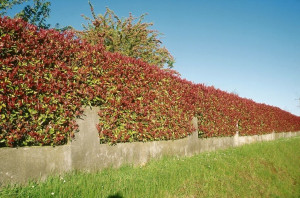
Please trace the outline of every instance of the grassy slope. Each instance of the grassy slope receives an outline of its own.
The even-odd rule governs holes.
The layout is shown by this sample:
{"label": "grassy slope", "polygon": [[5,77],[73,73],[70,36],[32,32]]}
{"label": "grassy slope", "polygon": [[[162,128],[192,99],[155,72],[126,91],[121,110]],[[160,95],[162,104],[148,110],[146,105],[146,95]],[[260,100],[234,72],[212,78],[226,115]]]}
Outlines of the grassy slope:
{"label": "grassy slope", "polygon": [[0,190],[0,197],[300,197],[300,137],[288,139],[281,139],[276,141],[253,144],[221,151],[205,153],[189,158],[172,158],[168,157],[160,160],[153,161],[143,167],[136,167],[124,166],[119,169],[109,169],[96,173],[91,173],[73,172],[62,177],[57,177],[49,178],[45,183],[30,183],[25,187],[10,187]]}

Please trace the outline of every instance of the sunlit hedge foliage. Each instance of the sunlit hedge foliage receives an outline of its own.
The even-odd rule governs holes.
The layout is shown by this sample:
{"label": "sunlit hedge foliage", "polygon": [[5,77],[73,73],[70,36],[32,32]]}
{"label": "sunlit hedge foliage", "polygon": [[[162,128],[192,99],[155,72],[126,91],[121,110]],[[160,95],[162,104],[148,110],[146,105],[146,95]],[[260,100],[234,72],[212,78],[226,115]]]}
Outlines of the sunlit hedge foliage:
{"label": "sunlit hedge foliage", "polygon": [[82,107],[86,105],[100,106],[98,130],[101,143],[110,143],[178,139],[186,136],[193,132],[190,122],[194,116],[198,116],[199,126],[199,132],[202,137],[223,136],[232,136],[238,129],[242,135],[249,135],[265,133],[300,130],[300,118],[278,108],[256,103],[250,100],[209,87],[199,84],[194,84],[181,78],[172,70],[163,70],[139,60],[123,56],[117,53],[108,52],[100,45],[91,45],[84,41],[77,38],[70,32],[61,33],[54,30],[39,30],[34,26],[19,19],[0,18],[0,146],[49,145],[57,145],[65,143],[74,136],[77,126],[74,119],[82,114]]}

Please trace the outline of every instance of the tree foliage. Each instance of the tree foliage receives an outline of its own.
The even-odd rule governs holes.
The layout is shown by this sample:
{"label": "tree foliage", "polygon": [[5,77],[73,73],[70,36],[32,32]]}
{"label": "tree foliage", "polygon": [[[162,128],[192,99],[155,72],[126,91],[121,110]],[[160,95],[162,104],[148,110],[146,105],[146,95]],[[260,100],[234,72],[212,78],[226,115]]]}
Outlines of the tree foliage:
{"label": "tree foliage", "polygon": [[[96,16],[94,9],[91,3],[89,2],[93,18],[91,19],[85,16],[82,16],[90,23],[86,26],[84,26],[85,30],[79,33],[80,36],[89,42],[93,44],[101,43],[105,46],[108,51],[113,52],[118,52],[124,55],[139,59],[139,58],[151,64],[163,68],[166,63],[169,68],[172,68],[174,63],[174,59],[170,53],[166,48],[161,46],[162,42],[159,40],[158,36],[162,34],[155,30],[148,29],[154,24],[142,22],[147,14],[144,14],[137,18],[130,13],[128,18],[121,19],[111,10],[107,7],[105,14]],[[138,21],[135,23],[136,19]]]}
{"label": "tree foliage", "polygon": [[46,24],[46,20],[49,16],[50,12],[50,7],[51,3],[49,1],[41,0],[34,0],[34,2],[33,6],[28,5],[19,13],[16,16],[21,18],[26,21],[40,28],[48,29],[50,26],[50,24]]}
{"label": "tree foliage", "polygon": [[[51,25],[46,23],[46,19],[49,17],[50,11],[50,7],[51,3],[49,1],[43,0],[33,0],[33,5],[26,5],[20,12],[15,15],[16,18],[21,18],[25,21],[37,26],[39,28],[48,29]],[[0,5],[0,16],[1,16],[5,15],[7,10],[12,8],[13,6],[21,4],[25,2],[28,2],[28,0],[0,0],[1,4]]]}
{"label": "tree foliage", "polygon": [[7,10],[12,8],[15,5],[21,4],[29,0],[0,0],[0,16],[5,15]]}

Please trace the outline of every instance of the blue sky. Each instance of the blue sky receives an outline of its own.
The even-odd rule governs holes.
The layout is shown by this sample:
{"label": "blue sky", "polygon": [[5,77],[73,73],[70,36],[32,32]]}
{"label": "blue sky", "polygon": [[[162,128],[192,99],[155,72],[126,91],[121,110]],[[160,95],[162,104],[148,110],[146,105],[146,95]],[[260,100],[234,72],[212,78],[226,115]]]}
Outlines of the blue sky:
{"label": "blue sky", "polygon": [[[148,13],[145,22],[154,22],[153,28],[165,34],[162,38],[163,44],[172,54],[176,60],[174,69],[178,71],[182,77],[195,83],[204,83],[228,92],[234,92],[243,97],[249,98],[257,102],[272,105],[300,116],[300,101],[296,99],[300,97],[300,0],[229,0],[225,1],[217,0],[153,0],[149,1],[127,0],[91,0],[96,13],[105,13],[105,7],[109,7],[120,17],[127,17],[130,11],[134,16],[139,16],[144,13]],[[50,19],[46,22],[54,25],[59,22],[62,27],[70,25],[79,30],[83,29],[81,24],[88,24],[80,15],[91,16],[87,0],[52,0]],[[7,15],[12,15],[21,8],[17,5]]]}

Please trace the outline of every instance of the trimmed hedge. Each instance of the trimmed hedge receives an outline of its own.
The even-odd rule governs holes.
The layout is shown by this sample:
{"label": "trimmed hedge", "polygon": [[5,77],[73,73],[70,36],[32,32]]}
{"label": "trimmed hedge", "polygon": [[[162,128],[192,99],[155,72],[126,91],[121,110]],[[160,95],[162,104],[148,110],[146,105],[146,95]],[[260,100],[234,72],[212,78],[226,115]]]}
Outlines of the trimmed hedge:
{"label": "trimmed hedge", "polygon": [[198,85],[199,91],[202,94],[199,99],[200,103],[197,103],[196,113],[198,117],[199,133],[203,135],[203,137],[226,136],[231,136],[235,134],[238,129],[240,135],[256,135],[277,132],[300,131],[300,117],[294,115],[279,108],[264,104],[257,103],[249,99],[238,97],[237,95],[228,93],[212,87],[203,87],[202,85]]}
{"label": "trimmed hedge", "polygon": [[81,113],[80,108],[87,95],[82,93],[86,88],[86,84],[81,84],[81,82],[87,74],[89,68],[85,67],[78,67],[83,64],[85,60],[84,55],[85,45],[81,41],[74,39],[73,35],[69,33],[60,33],[54,30],[36,30],[38,28],[19,19],[0,18],[0,43],[1,47],[0,58],[0,97],[1,101],[0,108],[0,144],[11,146],[34,145],[56,145],[65,143],[69,137],[73,136],[76,129],[75,116]]}
{"label": "trimmed hedge", "polygon": [[120,142],[147,141],[177,139],[185,137],[194,131],[190,123],[193,116],[197,116],[199,123],[199,132],[202,137],[223,136],[229,136],[234,135],[238,127],[241,135],[251,135],[264,133],[300,130],[300,117],[295,116],[276,107],[256,103],[251,100],[242,98],[216,89],[199,84],[194,84],[181,78],[172,70],[163,70],[139,60],[108,52],[100,45],[91,45],[84,41],[79,39],[71,32],[58,32],[52,29],[48,30],[39,29],[19,19],[10,19],[5,17],[0,19],[0,146],[49,145],[57,145],[65,143],[74,136],[77,126],[74,119],[82,114],[82,106],[91,105],[100,106],[98,130],[101,143],[114,144]]}

